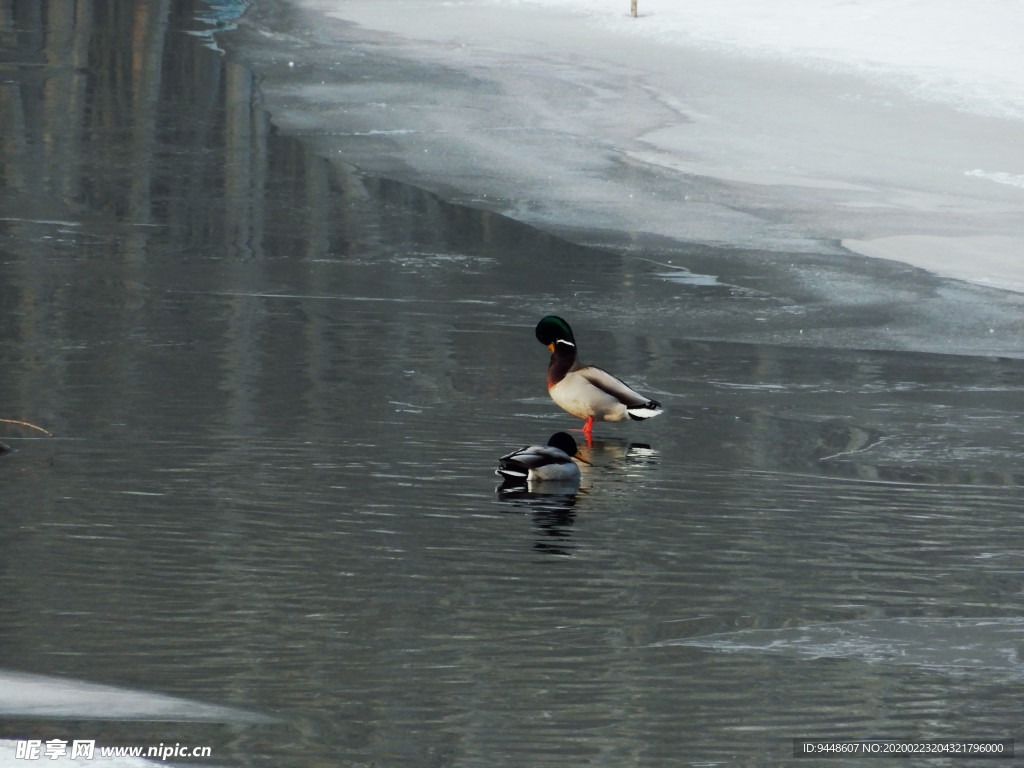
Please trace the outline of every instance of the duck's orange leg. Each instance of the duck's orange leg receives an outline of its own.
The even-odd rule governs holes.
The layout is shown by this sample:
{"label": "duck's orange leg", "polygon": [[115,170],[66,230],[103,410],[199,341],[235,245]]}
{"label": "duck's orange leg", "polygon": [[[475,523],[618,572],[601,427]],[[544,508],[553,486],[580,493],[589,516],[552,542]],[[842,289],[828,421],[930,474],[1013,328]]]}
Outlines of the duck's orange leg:
{"label": "duck's orange leg", "polygon": [[594,420],[593,417],[588,417],[583,427],[583,431],[585,435],[589,440],[592,434],[593,424]]}

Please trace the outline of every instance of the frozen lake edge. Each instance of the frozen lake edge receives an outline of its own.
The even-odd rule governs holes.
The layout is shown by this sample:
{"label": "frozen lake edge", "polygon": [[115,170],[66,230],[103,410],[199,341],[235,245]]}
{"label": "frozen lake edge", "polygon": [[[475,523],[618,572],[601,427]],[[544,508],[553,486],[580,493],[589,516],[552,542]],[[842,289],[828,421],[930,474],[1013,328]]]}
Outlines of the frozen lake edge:
{"label": "frozen lake edge", "polygon": [[[544,11],[543,23],[527,22],[523,12],[497,5],[458,7],[458,24],[445,32],[428,2],[405,3],[375,17],[376,30],[328,17],[337,4],[324,1],[298,4],[273,1],[253,7],[232,44],[260,78],[262,95],[278,126],[301,137],[321,155],[434,192],[448,201],[494,211],[584,244],[660,257],[694,243],[724,281],[745,262],[773,263],[778,280],[842,308],[887,305],[916,316],[907,330],[898,321],[835,343],[842,345],[1020,357],[1021,298],[1011,292],[1024,284],[1012,256],[1020,242],[1019,187],[995,181],[1013,159],[1017,123],[909,98],[883,83],[711,51],[675,47],[667,61],[646,42],[589,27],[574,40],[566,37],[581,21],[570,13]],[[807,343],[803,328],[771,339],[783,343]],[[891,291],[894,278],[917,285],[910,295]],[[358,19],[371,5],[345,4],[345,16]],[[836,270],[850,277],[837,285]],[[544,35],[526,34],[538,25]]]}

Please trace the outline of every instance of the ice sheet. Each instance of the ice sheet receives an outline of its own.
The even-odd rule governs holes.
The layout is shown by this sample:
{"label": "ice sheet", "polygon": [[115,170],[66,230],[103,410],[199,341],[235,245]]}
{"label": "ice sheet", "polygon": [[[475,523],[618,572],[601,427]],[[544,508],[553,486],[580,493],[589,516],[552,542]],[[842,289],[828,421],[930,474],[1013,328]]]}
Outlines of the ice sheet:
{"label": "ice sheet", "polygon": [[[319,88],[305,88],[302,107],[275,116],[312,132],[328,133],[367,160],[368,168],[435,189],[457,189],[462,198],[549,228],[593,228],[660,235],[705,243],[783,251],[826,251],[844,242],[857,252],[901,260],[940,274],[1011,290],[1020,290],[1015,242],[1024,236],[1024,154],[1019,140],[1024,123],[1024,51],[1019,38],[1024,7],[1010,0],[882,2],[828,3],[793,0],[767,6],[744,0],[717,3],[640,0],[640,18],[629,18],[627,3],[616,0],[479,0],[459,3],[440,0],[296,0],[303,8],[361,26],[379,54],[444,69],[451,79],[426,84],[413,72],[388,84],[323,80]],[[317,30],[321,46],[341,45],[326,29]]]}
{"label": "ice sheet", "polygon": [[1024,119],[1024,51],[1019,32],[1024,26],[1024,6],[1013,0],[980,0],[975,4],[956,0],[857,0],[850,2],[811,0],[785,0],[763,4],[748,0],[640,0],[638,23],[625,18],[622,0],[488,0],[493,5],[544,6],[555,9],[571,9],[587,16],[592,24],[669,44],[698,45],[741,51],[755,57],[782,59],[829,71],[853,72],[896,83],[913,94],[984,114]]}
{"label": "ice sheet", "polygon": [[1024,238],[991,236],[955,237],[938,237],[923,235],[903,235],[864,240],[845,240],[842,244],[852,250],[870,257],[896,259],[950,276],[1024,293]]}
{"label": "ice sheet", "polygon": [[[198,721],[240,723],[269,723],[271,719],[257,713],[144,691],[98,684],[69,678],[0,670],[0,717],[44,718],[54,723],[52,739],[63,739],[61,722],[68,720],[99,720]],[[101,756],[97,748],[92,757],[73,757],[59,745],[53,752],[44,754],[34,760],[26,756],[18,757],[18,739],[0,739],[0,768],[41,763],[49,765],[101,765],[110,768],[145,768],[156,765],[173,765],[165,760],[154,761],[131,756]],[[137,744],[114,745],[107,746],[137,747]]]}
{"label": "ice sheet", "polygon": [[[371,5],[340,0],[300,0],[305,5],[373,28],[386,29],[421,39],[457,38],[462,29],[459,14],[487,9],[512,8],[525,18],[541,9],[575,16],[583,26],[669,45],[707,47],[741,52],[754,57],[780,59],[830,71],[852,72],[892,81],[917,95],[985,114],[1024,120],[1024,49],[1019,32],[1024,28],[1024,6],[1014,0],[978,0],[969,4],[959,0],[858,0],[850,2],[811,0],[783,0],[768,4],[744,0],[640,0],[638,19],[628,18],[624,0],[395,0]],[[423,25],[417,11],[429,9],[435,14],[436,25]]]}
{"label": "ice sheet", "polygon": [[178,721],[266,722],[266,717],[233,708],[204,704],[190,700],[143,691],[98,684],[67,678],[0,670],[0,716],[72,718],[171,720]]}

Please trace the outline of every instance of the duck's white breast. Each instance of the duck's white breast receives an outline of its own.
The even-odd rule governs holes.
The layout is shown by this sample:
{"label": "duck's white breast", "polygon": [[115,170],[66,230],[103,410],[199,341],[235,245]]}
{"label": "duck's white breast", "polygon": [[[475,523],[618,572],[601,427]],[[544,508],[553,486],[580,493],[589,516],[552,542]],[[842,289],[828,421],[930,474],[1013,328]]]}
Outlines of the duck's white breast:
{"label": "duck's white breast", "polygon": [[569,372],[561,382],[550,389],[550,394],[555,403],[571,414],[584,419],[592,417],[597,420],[612,421],[620,421],[627,417],[626,406],[617,398],[594,385],[584,376],[576,372]]}

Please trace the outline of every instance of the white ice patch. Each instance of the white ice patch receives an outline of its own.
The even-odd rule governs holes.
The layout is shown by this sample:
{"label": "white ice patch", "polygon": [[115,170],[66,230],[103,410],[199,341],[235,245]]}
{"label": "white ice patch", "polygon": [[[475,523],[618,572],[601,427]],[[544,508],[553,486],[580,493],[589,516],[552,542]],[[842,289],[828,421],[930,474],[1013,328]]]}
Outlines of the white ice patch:
{"label": "white ice patch", "polygon": [[1024,175],[1004,172],[990,172],[979,169],[964,172],[966,176],[983,178],[994,182],[1024,189]]}
{"label": "white ice patch", "polygon": [[657,276],[670,281],[688,285],[710,287],[723,285],[716,276],[696,273],[684,268],[677,268],[670,272],[665,272],[657,273]]}
{"label": "white ice patch", "polygon": [[269,718],[242,710],[144,691],[100,684],[69,678],[0,670],[0,717],[42,717],[51,718],[174,721],[247,722],[270,722]]}
{"label": "white ice patch", "polygon": [[662,642],[659,646],[691,646],[722,652],[779,654],[807,660],[838,658],[854,659],[871,664],[909,665],[953,672],[992,670],[1001,676],[1019,680],[1023,669],[1019,650],[1024,639],[1024,620],[1017,618],[893,618],[885,619],[816,624],[775,629],[754,629]]}

